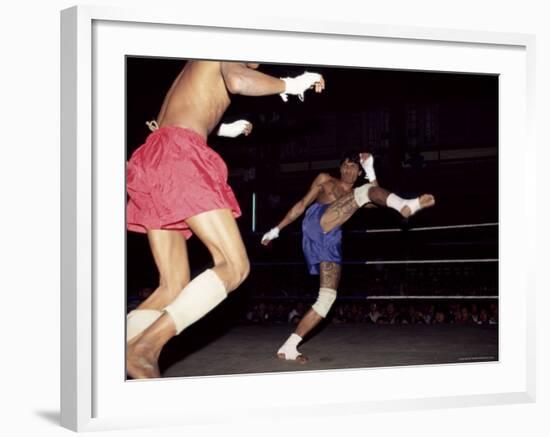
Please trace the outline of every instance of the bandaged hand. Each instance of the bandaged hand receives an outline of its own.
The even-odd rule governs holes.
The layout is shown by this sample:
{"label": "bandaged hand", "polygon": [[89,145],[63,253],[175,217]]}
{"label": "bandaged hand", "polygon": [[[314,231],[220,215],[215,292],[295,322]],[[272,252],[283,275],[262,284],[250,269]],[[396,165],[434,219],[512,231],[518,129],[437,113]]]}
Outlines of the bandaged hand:
{"label": "bandaged hand", "polygon": [[242,134],[246,136],[249,135],[252,130],[252,123],[246,120],[242,119],[236,121],[232,123],[222,123],[219,128],[217,134],[218,136],[234,138]]}
{"label": "bandaged hand", "polygon": [[372,154],[368,153],[360,153],[360,163],[365,173],[364,177],[370,181],[368,182],[373,182],[377,178],[375,173],[373,163],[374,165],[374,158]]}
{"label": "bandaged hand", "polygon": [[261,244],[265,246],[267,245],[273,240],[279,237],[279,232],[280,232],[278,227],[274,227],[266,233],[263,236],[261,240]]}
{"label": "bandaged hand", "polygon": [[324,89],[325,85],[323,77],[318,73],[306,72],[294,78],[289,77],[285,78],[281,78],[285,83],[286,87],[284,92],[280,94],[281,98],[286,102],[288,101],[288,95],[297,95],[301,101],[304,101],[304,95],[305,91],[315,86],[315,90],[318,94]]}

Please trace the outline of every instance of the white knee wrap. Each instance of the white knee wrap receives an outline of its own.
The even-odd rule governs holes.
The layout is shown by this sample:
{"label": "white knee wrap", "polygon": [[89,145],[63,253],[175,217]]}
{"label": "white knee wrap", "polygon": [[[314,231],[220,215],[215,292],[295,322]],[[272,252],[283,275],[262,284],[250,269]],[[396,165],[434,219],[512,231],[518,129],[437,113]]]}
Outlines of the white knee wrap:
{"label": "white knee wrap", "polygon": [[130,312],[127,316],[127,329],[126,333],[127,343],[131,340],[146,329],[151,325],[162,315],[162,311],[157,310],[153,309],[137,309]]}
{"label": "white knee wrap", "polygon": [[325,318],[333,304],[335,300],[337,295],[337,291],[333,289],[327,288],[320,288],[318,298],[316,302],[312,305],[312,309],[318,314],[322,317]]}
{"label": "white knee wrap", "polygon": [[180,293],[172,303],[165,308],[165,310],[173,320],[176,327],[176,333],[178,334],[187,327],[201,318],[209,312],[227,297],[227,292],[222,281],[216,273],[212,270],[208,269],[193,279]]}
{"label": "white knee wrap", "polygon": [[354,189],[354,198],[359,207],[361,207],[371,201],[369,197],[368,194],[369,189],[376,185],[369,183],[368,183]]}

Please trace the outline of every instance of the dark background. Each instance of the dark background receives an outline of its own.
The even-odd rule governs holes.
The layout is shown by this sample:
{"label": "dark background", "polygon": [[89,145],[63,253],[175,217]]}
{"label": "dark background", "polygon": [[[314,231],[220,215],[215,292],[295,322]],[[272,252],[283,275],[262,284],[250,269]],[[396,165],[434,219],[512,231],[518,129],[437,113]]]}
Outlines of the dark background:
{"label": "dark background", "polygon": [[[498,295],[498,263],[436,264],[386,266],[364,266],[366,260],[498,258],[498,226],[452,230],[413,232],[407,229],[428,226],[498,222],[498,76],[485,75],[263,64],[260,71],[280,77],[295,76],[307,70],[322,73],[327,87],[321,95],[308,91],[303,103],[293,96],[285,104],[279,96],[257,97],[234,96],[223,122],[247,118],[254,126],[251,136],[229,139],[210,136],[208,143],[226,160],[230,173],[229,182],[237,196],[244,214],[238,221],[252,264],[251,274],[232,299],[236,311],[250,299],[312,299],[317,295],[318,279],[307,274],[301,250],[300,219],[288,227],[268,250],[259,244],[261,235],[281,220],[291,206],[305,194],[315,176],[322,170],[337,176],[338,163],[343,152],[352,149],[374,153],[376,171],[380,185],[405,197],[412,197],[427,192],[435,194],[437,205],[404,222],[395,211],[385,208],[361,210],[344,226],[344,267],[339,296],[343,299],[360,299],[372,295]],[[144,121],[156,118],[166,92],[184,64],[185,60],[138,58],[127,58],[127,157],[144,142],[149,133]],[[127,232],[127,290],[129,302],[139,303],[139,294],[156,287],[158,276],[144,235]],[[188,241],[192,273],[196,274],[211,265],[210,256],[194,236]],[[366,229],[401,228],[403,232],[365,233]],[[256,195],[256,229],[252,230],[252,194]]]}

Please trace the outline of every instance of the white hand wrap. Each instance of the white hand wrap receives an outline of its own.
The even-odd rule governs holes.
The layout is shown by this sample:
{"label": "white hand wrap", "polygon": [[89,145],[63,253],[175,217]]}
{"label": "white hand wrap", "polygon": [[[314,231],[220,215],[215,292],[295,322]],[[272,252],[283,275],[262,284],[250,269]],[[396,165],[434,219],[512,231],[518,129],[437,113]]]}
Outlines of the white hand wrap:
{"label": "white hand wrap", "polygon": [[218,136],[234,138],[244,133],[246,129],[250,124],[247,120],[241,119],[231,123],[225,123],[221,124],[218,130],[217,134]]}
{"label": "white hand wrap", "polygon": [[280,232],[278,227],[275,227],[273,228],[263,235],[261,242],[263,243],[265,241],[271,241],[279,237],[279,232]]}
{"label": "white hand wrap", "polygon": [[374,158],[371,154],[367,159],[363,160],[360,161],[362,167],[364,171],[365,175],[364,177],[370,181],[368,182],[372,182],[377,179],[376,178],[376,174],[375,173],[373,163],[374,165]]}
{"label": "white hand wrap", "polygon": [[279,94],[285,103],[288,99],[288,94],[297,95],[301,101],[304,101],[304,95],[305,91],[321,80],[321,75],[317,73],[310,72],[306,72],[301,75],[294,78],[286,77],[288,78],[281,78],[286,84],[285,92]]}

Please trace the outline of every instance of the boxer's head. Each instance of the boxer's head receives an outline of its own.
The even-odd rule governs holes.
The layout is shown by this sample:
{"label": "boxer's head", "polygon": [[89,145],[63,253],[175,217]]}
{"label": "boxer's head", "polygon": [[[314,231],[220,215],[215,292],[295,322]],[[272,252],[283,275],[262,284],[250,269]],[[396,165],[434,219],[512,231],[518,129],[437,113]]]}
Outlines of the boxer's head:
{"label": "boxer's head", "polygon": [[354,151],[350,151],[345,153],[340,162],[340,170],[341,180],[345,182],[353,184],[359,177],[363,175],[363,170],[360,164],[360,157],[359,152]]}

